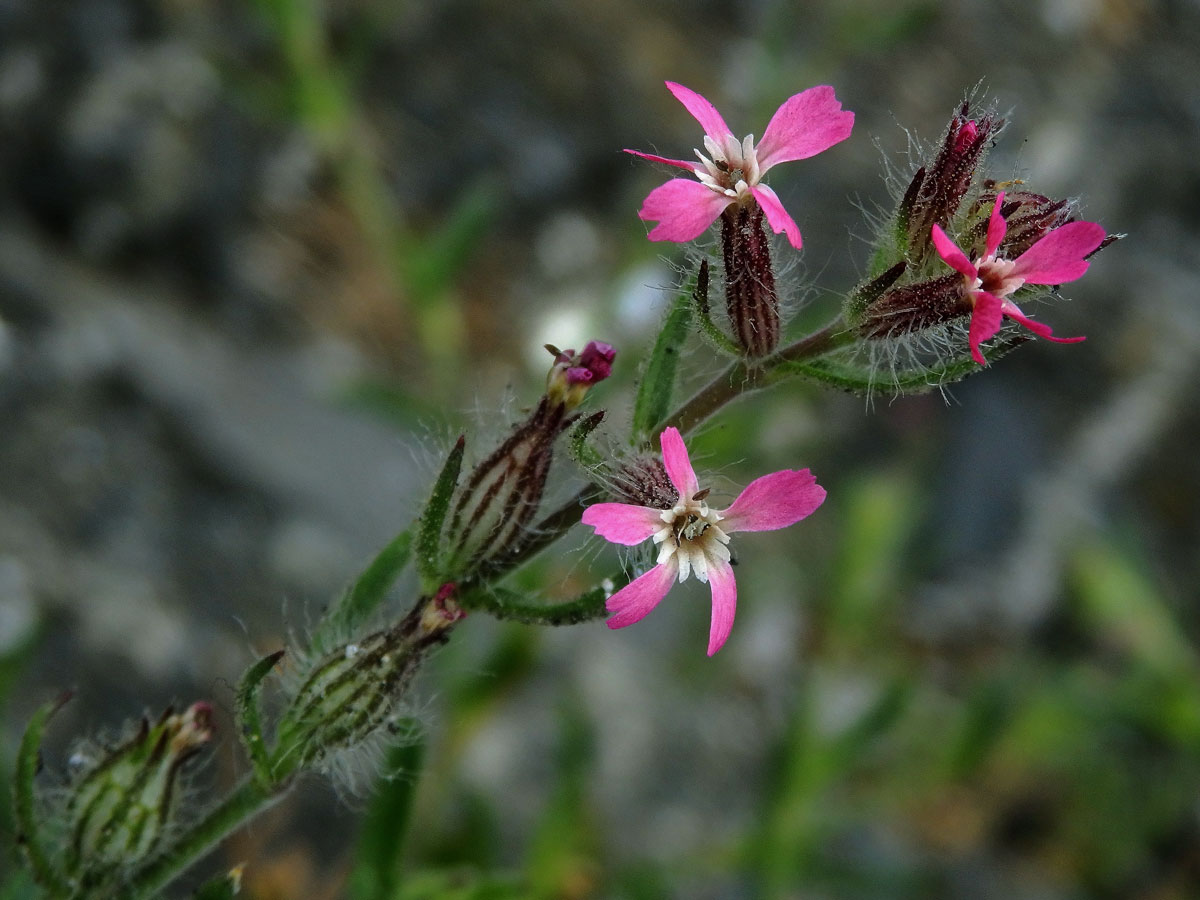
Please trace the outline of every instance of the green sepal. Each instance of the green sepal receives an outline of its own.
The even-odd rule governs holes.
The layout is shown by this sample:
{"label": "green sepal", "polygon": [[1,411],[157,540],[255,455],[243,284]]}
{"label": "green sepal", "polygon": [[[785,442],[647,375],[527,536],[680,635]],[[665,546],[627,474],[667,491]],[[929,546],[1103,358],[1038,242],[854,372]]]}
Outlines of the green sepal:
{"label": "green sepal", "polygon": [[192,896],[192,900],[233,900],[238,894],[240,890],[243,865],[240,864],[229,871],[210,879],[198,888]]}
{"label": "green sepal", "polygon": [[697,320],[703,334],[716,348],[731,356],[741,358],[742,351],[717,325],[712,318],[708,294],[709,278],[708,260],[703,260],[700,265],[692,298]]}
{"label": "green sepal", "polygon": [[465,449],[465,436],[460,435],[445,462],[434,486],[431,496],[421,517],[417,542],[417,567],[426,588],[436,585],[441,579],[439,553],[442,528],[457,485]]}
{"label": "green sepal", "polygon": [[255,775],[263,785],[270,785],[273,781],[269,757],[262,732],[258,698],[261,683],[286,653],[281,649],[261,659],[247,671],[240,682],[236,697],[236,716],[240,738],[252,763]]}
{"label": "green sepal", "polygon": [[687,288],[680,294],[662,327],[644,371],[635,403],[633,418],[633,443],[637,444],[651,437],[670,411],[681,351],[688,335],[691,322],[691,289]]}
{"label": "green sepal", "polygon": [[412,541],[410,531],[406,529],[391,540],[377,555],[341,598],[324,616],[314,631],[311,644],[319,652],[324,652],[362,625],[378,607],[409,561]]}
{"label": "green sepal", "polygon": [[600,618],[608,614],[605,607],[606,599],[630,581],[626,575],[620,574],[607,580],[612,586],[601,584],[566,602],[554,603],[537,600],[531,601],[526,595],[501,586],[485,586],[459,598],[464,609],[485,612],[497,618],[529,624],[552,625],[572,625]]}
{"label": "green sepal", "polygon": [[600,410],[577,421],[571,428],[567,438],[568,453],[577,464],[586,469],[592,469],[602,464],[604,460],[600,454],[586,442],[592,433],[601,423],[606,415],[605,410]]}
{"label": "green sepal", "polygon": [[43,835],[39,828],[35,806],[35,779],[41,765],[40,748],[44,732],[49,720],[72,696],[67,692],[37,710],[27,726],[18,751],[14,776],[14,811],[18,831],[17,840],[24,850],[32,868],[35,879],[54,895],[65,894],[68,889],[60,873],[60,861],[51,862],[52,856],[43,841]]}
{"label": "green sepal", "polygon": [[904,273],[907,268],[907,262],[902,259],[886,268],[883,272],[859,285],[847,296],[844,308],[844,318],[850,325],[857,325],[869,306],[894,284]]}

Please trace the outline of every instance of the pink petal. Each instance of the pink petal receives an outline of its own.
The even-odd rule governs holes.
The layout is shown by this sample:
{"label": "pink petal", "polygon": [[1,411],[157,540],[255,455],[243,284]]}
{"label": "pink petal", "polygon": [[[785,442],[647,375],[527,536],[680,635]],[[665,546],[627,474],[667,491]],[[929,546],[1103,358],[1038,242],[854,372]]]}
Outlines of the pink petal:
{"label": "pink petal", "polygon": [[1080,342],[1087,339],[1083,336],[1066,338],[1054,336],[1049,326],[1031,319],[1021,312],[1017,306],[1010,301],[1005,301],[1002,306],[1002,313],[1041,337],[1058,343],[1071,343]]}
{"label": "pink petal", "polygon": [[681,501],[689,499],[699,491],[698,481],[690,461],[686,447],[678,430],[673,427],[668,427],[661,433],[660,440],[664,466],[672,483],[680,495]]}
{"label": "pink petal", "polygon": [[582,523],[595,528],[595,533],[611,542],[627,546],[635,545],[645,541],[664,526],[660,510],[623,503],[600,503],[589,506],[583,513]]}
{"label": "pink petal", "polygon": [[764,211],[766,218],[772,229],[777,234],[784,232],[794,248],[798,250],[802,248],[802,240],[799,228],[784,208],[777,194],[768,185],[760,184],[749,189]]}
{"label": "pink petal", "polygon": [[666,164],[687,170],[694,174],[698,171],[703,171],[703,167],[696,161],[677,160],[625,148],[624,152],[655,162]]}
{"label": "pink petal", "polygon": [[790,97],[776,112],[770,121],[757,148],[757,158],[762,173],[776,164],[811,157],[848,138],[854,125],[854,112],[843,111],[832,86],[817,86]]}
{"label": "pink petal", "polygon": [[629,626],[639,621],[652,611],[665,596],[674,582],[677,574],[677,565],[672,561],[654,567],[608,598],[606,602],[606,609],[613,614],[606,623],[610,629],[617,629]]}
{"label": "pink petal", "polygon": [[722,648],[730,633],[734,622],[737,599],[737,591],[734,573],[729,561],[709,562],[708,576],[712,594],[712,609],[709,641],[707,655],[711,657]]}
{"label": "pink petal", "polygon": [[986,245],[986,256],[993,256],[1003,241],[1006,231],[1006,222],[1001,213],[1001,207],[1004,197],[1004,192],[998,192],[995,204],[989,220]]}
{"label": "pink petal", "polygon": [[1098,224],[1087,222],[1071,222],[1052,231],[1034,244],[1017,258],[1012,274],[1023,278],[1029,284],[1059,284],[1077,279],[1085,273],[1089,264],[1082,258],[1095,250],[1103,241],[1106,235],[1104,228]]}
{"label": "pink petal", "polygon": [[649,232],[649,240],[656,241],[688,242],[702,234],[720,215],[733,200],[694,180],[674,179],[653,190],[647,197],[639,213],[639,217],[646,221],[658,221],[658,225]]}
{"label": "pink petal", "polygon": [[968,278],[973,280],[978,277],[978,271],[966,256],[945,233],[939,225],[935,224],[932,228],[931,238],[939,255],[948,265]]}
{"label": "pink petal", "polygon": [[729,508],[718,513],[723,517],[718,526],[725,532],[774,530],[789,526],[805,518],[821,505],[827,492],[817,484],[815,477],[808,469],[798,470],[783,470],[763,476],[751,482],[740,494]]}
{"label": "pink petal", "polygon": [[667,81],[666,86],[702,126],[706,134],[719,144],[723,144],[724,138],[732,133],[717,110],[707,99],[695,92],[679,84]]}
{"label": "pink petal", "polygon": [[984,341],[994,336],[1001,329],[1003,301],[991,294],[984,292],[973,292],[974,307],[969,328],[969,341],[972,357],[981,365],[987,364],[980,345]]}

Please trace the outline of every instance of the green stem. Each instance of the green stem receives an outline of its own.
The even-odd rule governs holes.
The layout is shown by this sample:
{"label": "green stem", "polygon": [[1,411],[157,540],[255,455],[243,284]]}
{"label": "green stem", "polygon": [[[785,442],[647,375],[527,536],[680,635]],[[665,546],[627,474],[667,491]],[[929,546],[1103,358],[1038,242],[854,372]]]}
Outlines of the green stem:
{"label": "green stem", "polygon": [[286,782],[264,787],[248,775],[233,791],[198,821],[184,831],[168,850],[144,867],[134,876],[126,896],[132,900],[151,900],[186,869],[196,862],[236,828],[280,799],[286,790]]}
{"label": "green stem", "polygon": [[572,600],[554,604],[527,602],[526,596],[500,586],[485,586],[459,599],[466,609],[484,611],[496,618],[528,624],[556,626],[572,625],[606,616],[605,602],[614,590],[624,586],[628,580],[624,575],[618,573],[609,579],[611,583],[607,590],[602,586],[591,589]]}

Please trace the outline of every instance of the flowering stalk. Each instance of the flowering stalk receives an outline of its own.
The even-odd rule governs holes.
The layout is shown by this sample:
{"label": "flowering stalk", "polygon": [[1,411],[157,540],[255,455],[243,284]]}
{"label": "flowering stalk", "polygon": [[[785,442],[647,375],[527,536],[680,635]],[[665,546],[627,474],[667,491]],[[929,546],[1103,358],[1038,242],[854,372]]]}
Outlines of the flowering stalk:
{"label": "flowering stalk", "polygon": [[[252,770],[229,794],[196,818],[176,817],[178,774],[187,759],[204,749],[212,733],[204,703],[147,724],[75,783],[56,832],[71,835],[65,848],[35,819],[39,740],[53,707],[40,710],[23,741],[17,767],[16,812],[33,871],[54,897],[119,885],[122,897],[150,898],[236,826],[280,799],[302,771],[332,771],[346,755],[394,739],[418,668],[472,610],[532,624],[560,625],[609,616],[610,628],[623,628],[647,617],[674,584],[693,575],[710,586],[713,605],[706,652],[712,657],[730,637],[738,597],[728,545],[734,532],[784,529],[809,515],[826,500],[808,469],[787,469],[754,479],[727,507],[719,508],[692,468],[683,437],[738,397],[797,376],[870,393],[882,359],[898,392],[926,389],[969,374],[1025,337],[1015,329],[1001,330],[1005,318],[1042,337],[1065,342],[1017,306],[1039,286],[1069,282],[1083,275],[1091,255],[1111,240],[1099,225],[1076,220],[1071,205],[978,174],[987,150],[1004,123],[990,111],[973,115],[967,103],[957,108],[932,159],[917,169],[878,238],[865,280],[847,293],[840,315],[818,330],[789,342],[773,254],[802,248],[800,229],[762,177],[775,165],[820,153],[849,136],[854,120],[826,85],[790,96],[772,117],[760,141],[735,137],[711,103],[685,86],[666,85],[705,130],[695,163],[627,151],[690,172],[650,191],[638,215],[653,226],[649,239],[691,242],[720,220],[720,289],[724,289],[724,318],[714,322],[709,305],[709,259],[700,260],[695,278],[671,309],[643,367],[628,440],[607,451],[596,435],[605,411],[579,412],[592,387],[612,374],[616,351],[595,340],[579,352],[548,346],[553,359],[544,390],[523,421],[469,464],[466,434],[451,447],[417,522],[390,542],[316,627],[308,646],[266,655],[246,672],[236,694],[237,729]],[[550,604],[504,587],[503,579],[580,522],[613,544],[656,547],[654,562],[604,579],[572,600]],[[672,407],[681,359],[696,327],[727,360],[687,401]],[[590,479],[569,501],[546,513],[543,506],[560,439]],[[414,604],[398,620],[381,613],[386,596],[411,560],[420,579]],[[258,692],[284,665],[281,714],[264,724]]]}

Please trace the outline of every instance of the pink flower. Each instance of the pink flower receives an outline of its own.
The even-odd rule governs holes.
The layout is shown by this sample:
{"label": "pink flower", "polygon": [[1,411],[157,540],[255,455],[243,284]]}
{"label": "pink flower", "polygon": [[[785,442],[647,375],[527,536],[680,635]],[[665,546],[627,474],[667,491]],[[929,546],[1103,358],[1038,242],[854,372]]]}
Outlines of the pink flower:
{"label": "pink flower", "polygon": [[705,129],[704,145],[708,155],[695,150],[700,163],[676,160],[630,150],[624,152],[691,171],[700,180],[672,179],[649,193],[638,215],[644,220],[659,222],[648,234],[651,241],[689,242],[699,236],[731,205],[758,202],[775,234],[784,232],[796,250],[802,247],[800,231],[773,190],[759,181],[777,163],[809,158],[846,139],[851,133],[855,114],[843,110],[831,86],[816,86],[791,97],[774,113],[757,148],[752,134],[739,142],[713,105],[700,95],[677,83],[666,82],[667,87]]}
{"label": "pink flower", "polygon": [[611,629],[622,628],[641,620],[656,607],[676,580],[682,582],[691,574],[710,585],[712,593],[712,615],[707,655],[713,656],[725,643],[734,622],[737,592],[728,546],[729,534],[739,531],[764,531],[784,528],[810,515],[823,501],[826,495],[809,470],[783,470],[756,479],[724,510],[711,510],[705,502],[709,490],[701,490],[678,429],[667,427],[660,436],[664,467],[679,496],[675,506],[668,510],[622,503],[599,503],[586,508],[581,520],[610,542],[632,547],[649,539],[660,545],[656,566],[611,596],[605,605],[612,614],[607,623]]}
{"label": "pink flower", "polygon": [[987,365],[980,344],[999,332],[1005,315],[1041,337],[1063,343],[1083,341],[1084,337],[1061,338],[1054,336],[1050,327],[1029,318],[1007,297],[1026,284],[1056,285],[1080,278],[1090,267],[1085,257],[1097,249],[1106,237],[1105,228],[1095,223],[1078,221],[1065,224],[1050,231],[1012,261],[998,257],[997,252],[1005,237],[1007,225],[1001,211],[1005,192],[999,192],[988,225],[985,256],[973,264],[936,223],[932,227],[932,240],[939,255],[952,268],[962,274],[973,309],[969,329],[969,342],[973,358],[981,365]]}

